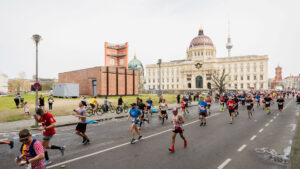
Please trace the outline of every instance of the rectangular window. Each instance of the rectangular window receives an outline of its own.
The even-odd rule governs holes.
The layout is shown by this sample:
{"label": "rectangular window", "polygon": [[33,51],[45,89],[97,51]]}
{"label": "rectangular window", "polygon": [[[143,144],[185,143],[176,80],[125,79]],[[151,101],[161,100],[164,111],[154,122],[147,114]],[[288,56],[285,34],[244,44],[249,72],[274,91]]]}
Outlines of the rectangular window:
{"label": "rectangular window", "polygon": [[234,71],[236,74],[237,72],[237,68],[235,66]]}
{"label": "rectangular window", "polygon": [[247,79],[248,80],[250,80],[250,76],[248,74]]}
{"label": "rectangular window", "polygon": [[229,80],[231,80],[231,76],[229,76]]}
{"label": "rectangular window", "polygon": [[237,80],[238,76],[236,75],[235,74],[234,80]]}
{"label": "rectangular window", "polygon": [[249,90],[250,88],[250,84],[248,82],[247,87]]}
{"label": "rectangular window", "polygon": [[120,65],[124,65],[124,59],[120,59]]}
{"label": "rectangular window", "polygon": [[242,73],[244,69],[242,68],[244,67],[241,67],[241,71]]}
{"label": "rectangular window", "polygon": [[169,85],[167,85],[167,89],[169,89]]}
{"label": "rectangular window", "polygon": [[264,71],[263,67],[264,68],[262,64],[260,67],[260,71],[263,72]]}
{"label": "rectangular window", "polygon": [[263,75],[260,75],[260,80],[263,80]]}
{"label": "rectangular window", "polygon": [[254,68],[254,72],[256,72],[256,65]]}
{"label": "rectangular window", "polygon": [[250,72],[250,67],[247,67],[247,72]]}
{"label": "rectangular window", "polygon": [[254,80],[256,80],[256,75],[254,75]]}
{"label": "rectangular window", "polygon": [[164,87],[166,86],[162,85],[162,89],[164,89]]}
{"label": "rectangular window", "polygon": [[229,67],[228,72],[231,73],[231,68],[230,69]]}
{"label": "rectangular window", "polygon": [[254,83],[254,89],[256,89],[256,83]]}
{"label": "rectangular window", "polygon": [[155,89],[155,85],[153,85],[153,89]]}
{"label": "rectangular window", "polygon": [[177,78],[177,82],[179,82],[179,78]]}
{"label": "rectangular window", "polygon": [[164,79],[162,79],[162,83],[164,83]]}
{"label": "rectangular window", "polygon": [[174,85],[171,86],[173,90],[174,86]]}
{"label": "rectangular window", "polygon": [[263,89],[264,86],[262,82],[260,85],[261,90],[262,89]]}
{"label": "rectangular window", "polygon": [[231,84],[228,84],[228,87],[231,88]]}
{"label": "rectangular window", "polygon": [[169,81],[169,79],[167,79],[167,84]]}
{"label": "rectangular window", "polygon": [[114,66],[114,59],[110,59],[110,65],[113,66]]}
{"label": "rectangular window", "polygon": [[149,83],[151,83],[151,80],[149,78]]}
{"label": "rectangular window", "polygon": [[153,79],[153,83],[155,83],[155,79]]}
{"label": "rectangular window", "polygon": [[174,79],[172,77],[172,82],[174,82]]}
{"label": "rectangular window", "polygon": [[241,84],[241,89],[243,89],[243,84]]}
{"label": "rectangular window", "polygon": [[243,76],[241,76],[241,80],[243,80]]}
{"label": "rectangular window", "polygon": [[234,85],[235,87],[236,90],[238,85],[237,84]]}

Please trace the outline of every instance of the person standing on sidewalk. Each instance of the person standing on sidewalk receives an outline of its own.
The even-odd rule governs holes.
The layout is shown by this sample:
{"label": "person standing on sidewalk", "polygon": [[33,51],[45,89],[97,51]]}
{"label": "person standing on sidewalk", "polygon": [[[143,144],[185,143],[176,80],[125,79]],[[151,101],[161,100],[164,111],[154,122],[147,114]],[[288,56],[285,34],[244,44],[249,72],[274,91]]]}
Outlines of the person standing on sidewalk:
{"label": "person standing on sidewalk", "polygon": [[75,117],[79,118],[77,119],[79,120],[75,130],[75,133],[83,138],[82,144],[83,143],[85,145],[90,142],[90,141],[87,135],[86,134],[86,125],[87,127],[86,118],[86,110],[84,106],[82,101],[80,101],[79,104],[79,108],[76,110],[74,110],[76,113]]}
{"label": "person standing on sidewalk", "polygon": [[27,101],[25,101],[24,108],[25,118],[28,118],[30,116],[29,109],[29,105]]}
{"label": "person standing on sidewalk", "polygon": [[180,94],[178,94],[176,98],[177,100],[177,104],[180,104]]}
{"label": "person standing on sidewalk", "polygon": [[62,156],[64,156],[65,146],[60,147],[62,146],[51,145],[50,147],[50,141],[55,134],[56,134],[55,129],[55,122],[56,122],[52,115],[48,112],[44,112],[44,110],[40,108],[39,108],[36,113],[40,116],[39,120],[36,115],[34,116],[36,121],[42,123],[42,127],[38,128],[38,130],[43,131],[43,137],[42,144],[45,150],[45,159],[44,164],[46,165],[51,163],[49,160],[47,149],[53,149],[58,150],[61,152]]}
{"label": "person standing on sidewalk", "polygon": [[23,166],[27,165],[29,167],[27,168],[38,169],[45,169],[45,166],[43,162],[44,158],[44,149],[41,143],[37,140],[32,138],[32,136],[31,132],[27,129],[24,129],[19,132],[19,139],[22,144],[20,149],[20,153],[23,155],[17,157],[15,160],[15,161],[19,166]]}
{"label": "person standing on sidewalk", "polygon": [[54,100],[52,96],[50,96],[50,98],[48,100],[49,110],[52,110],[52,105],[53,107]]}
{"label": "person standing on sidewalk", "polygon": [[132,123],[130,129],[132,136],[131,144],[134,144],[135,142],[135,132],[137,133],[139,137],[138,138],[139,141],[142,137],[142,136],[139,130],[138,129],[137,125],[139,122],[142,114],[140,110],[137,107],[136,103],[132,103],[131,105],[132,107],[129,112],[129,114],[127,118],[128,121],[131,117],[131,121]]}
{"label": "person standing on sidewalk", "polygon": [[41,94],[40,96],[39,101],[39,108],[43,109],[45,112],[45,103],[44,98]]}
{"label": "person standing on sidewalk", "polygon": [[17,109],[19,108],[20,100],[21,97],[19,93],[18,92],[14,99],[14,101],[16,105]]}
{"label": "person standing on sidewalk", "polygon": [[184,140],[184,148],[188,147],[187,146],[187,142],[186,139],[183,134],[183,125],[184,121],[181,115],[178,114],[178,110],[179,109],[175,108],[172,110],[173,116],[171,123],[174,125],[174,130],[172,132],[172,145],[169,149],[169,151],[174,152],[175,150],[174,145],[175,147],[175,140],[177,133],[179,133],[181,138]]}
{"label": "person standing on sidewalk", "polygon": [[14,141],[4,141],[0,140],[0,144],[5,144],[9,145],[11,149],[14,147]]}

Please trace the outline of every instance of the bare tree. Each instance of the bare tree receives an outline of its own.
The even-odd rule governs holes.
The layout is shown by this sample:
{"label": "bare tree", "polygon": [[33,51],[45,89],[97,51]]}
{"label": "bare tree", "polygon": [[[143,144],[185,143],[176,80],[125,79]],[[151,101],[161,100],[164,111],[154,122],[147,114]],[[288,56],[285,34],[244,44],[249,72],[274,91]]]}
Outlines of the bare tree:
{"label": "bare tree", "polygon": [[223,94],[221,93],[225,92],[226,78],[229,75],[225,73],[225,69],[222,69],[222,72],[220,76],[219,72],[213,73],[212,76],[212,80],[214,83],[215,88],[219,91],[219,94]]}

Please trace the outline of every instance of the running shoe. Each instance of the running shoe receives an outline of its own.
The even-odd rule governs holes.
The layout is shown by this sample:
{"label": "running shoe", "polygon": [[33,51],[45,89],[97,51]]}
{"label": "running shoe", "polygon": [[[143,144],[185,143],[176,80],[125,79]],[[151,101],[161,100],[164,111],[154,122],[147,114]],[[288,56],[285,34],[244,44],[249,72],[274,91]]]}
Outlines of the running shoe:
{"label": "running shoe", "polygon": [[85,143],[86,139],[84,136],[83,139],[82,143]]}
{"label": "running shoe", "polygon": [[204,124],[203,122],[203,126],[206,126],[206,121]]}
{"label": "running shoe", "polygon": [[203,126],[203,123],[201,123],[200,126]]}
{"label": "running shoe", "polygon": [[9,145],[12,150],[14,146],[14,141],[10,141]]}
{"label": "running shoe", "polygon": [[130,143],[133,144],[135,143],[135,139],[133,138]]}
{"label": "running shoe", "polygon": [[141,140],[142,136],[142,135],[138,137],[138,140]]}
{"label": "running shoe", "polygon": [[173,146],[169,148],[169,150],[170,152],[174,152],[175,150]]}
{"label": "running shoe", "polygon": [[187,146],[187,141],[185,139],[184,144],[184,148],[188,147]]}
{"label": "running shoe", "polygon": [[44,166],[46,166],[52,163],[52,161],[48,160],[44,160],[43,164],[44,162]]}
{"label": "running shoe", "polygon": [[63,157],[64,155],[65,147],[67,146],[62,146],[64,147],[61,147],[60,151],[62,155]]}

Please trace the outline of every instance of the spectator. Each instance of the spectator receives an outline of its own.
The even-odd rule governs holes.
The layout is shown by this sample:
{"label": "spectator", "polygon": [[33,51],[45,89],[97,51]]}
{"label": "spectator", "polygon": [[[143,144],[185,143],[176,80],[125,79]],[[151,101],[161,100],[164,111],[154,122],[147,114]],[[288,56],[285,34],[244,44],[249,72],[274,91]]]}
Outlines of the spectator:
{"label": "spectator", "polygon": [[54,100],[52,96],[50,96],[50,98],[48,100],[49,110],[52,110],[52,106],[54,102]]}
{"label": "spectator", "polygon": [[25,100],[24,107],[25,118],[28,118],[30,114],[29,111],[29,106],[27,102]]}
{"label": "spectator", "polygon": [[177,103],[180,104],[180,94],[178,94],[177,97]]}
{"label": "spectator", "polygon": [[41,94],[39,100],[39,108],[40,108],[44,110],[45,110],[45,105],[44,98]]}
{"label": "spectator", "polygon": [[20,100],[20,96],[21,98],[20,93],[17,93],[16,97],[15,95],[14,101],[16,105],[17,108],[19,108]]}

